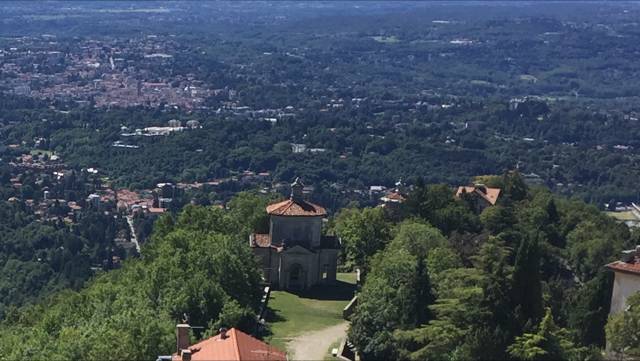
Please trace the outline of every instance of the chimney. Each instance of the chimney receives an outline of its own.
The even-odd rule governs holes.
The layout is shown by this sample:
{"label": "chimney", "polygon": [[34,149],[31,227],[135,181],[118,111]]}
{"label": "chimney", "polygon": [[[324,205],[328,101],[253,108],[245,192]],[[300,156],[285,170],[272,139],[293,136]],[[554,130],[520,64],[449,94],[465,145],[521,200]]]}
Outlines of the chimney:
{"label": "chimney", "polygon": [[291,194],[290,199],[295,202],[302,202],[303,200],[303,191],[304,185],[300,179],[298,176],[293,183],[291,185]]}
{"label": "chimney", "polygon": [[628,250],[623,250],[622,253],[622,261],[628,263],[634,263],[637,255],[638,255],[637,246],[636,249]]}
{"label": "chimney", "polygon": [[219,329],[220,339],[224,340],[225,339],[228,337],[227,334],[227,328],[223,327]]}
{"label": "chimney", "polygon": [[486,194],[486,186],[484,184],[481,183],[475,184],[475,189],[483,193],[484,194]]}
{"label": "chimney", "polygon": [[188,324],[177,324],[176,327],[177,352],[179,354],[190,346],[190,341],[189,337],[190,325]]}
{"label": "chimney", "polygon": [[191,361],[192,354],[191,350],[187,349],[183,349],[182,351],[181,349],[181,360],[184,361]]}

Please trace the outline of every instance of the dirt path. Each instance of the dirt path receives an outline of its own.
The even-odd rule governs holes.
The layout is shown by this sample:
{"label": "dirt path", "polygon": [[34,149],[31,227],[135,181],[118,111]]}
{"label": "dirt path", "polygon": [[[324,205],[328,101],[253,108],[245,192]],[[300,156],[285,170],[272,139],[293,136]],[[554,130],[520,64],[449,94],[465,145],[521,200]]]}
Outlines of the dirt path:
{"label": "dirt path", "polygon": [[345,337],[348,326],[348,322],[342,322],[340,324],[316,331],[308,332],[294,338],[287,343],[287,349],[289,350],[290,360],[302,361],[303,360],[323,360],[330,346],[335,342]]}

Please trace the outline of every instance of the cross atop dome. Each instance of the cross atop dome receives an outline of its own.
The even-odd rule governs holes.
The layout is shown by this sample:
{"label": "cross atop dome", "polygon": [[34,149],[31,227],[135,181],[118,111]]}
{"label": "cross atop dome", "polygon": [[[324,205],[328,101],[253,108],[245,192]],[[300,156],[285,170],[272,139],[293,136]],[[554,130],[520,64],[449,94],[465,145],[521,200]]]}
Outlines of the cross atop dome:
{"label": "cross atop dome", "polygon": [[291,185],[291,193],[289,199],[268,205],[266,209],[269,215],[284,216],[301,216],[322,217],[327,215],[326,210],[322,207],[305,200],[303,193],[304,185],[298,176]]}
{"label": "cross atop dome", "polygon": [[303,193],[304,185],[299,177],[296,177],[295,181],[291,184],[291,192],[290,199],[295,202],[299,203],[304,201],[303,197]]}
{"label": "cross atop dome", "polygon": [[395,184],[395,189],[396,193],[401,193],[399,194],[405,193],[405,185],[401,177]]}

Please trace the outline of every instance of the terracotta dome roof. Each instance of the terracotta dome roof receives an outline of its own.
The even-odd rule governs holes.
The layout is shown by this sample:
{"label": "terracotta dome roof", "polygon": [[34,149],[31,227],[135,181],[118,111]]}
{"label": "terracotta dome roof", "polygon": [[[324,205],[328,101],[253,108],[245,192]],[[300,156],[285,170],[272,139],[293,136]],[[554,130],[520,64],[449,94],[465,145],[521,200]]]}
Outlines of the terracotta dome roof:
{"label": "terracotta dome roof", "polygon": [[323,207],[306,201],[295,201],[291,199],[272,204],[266,207],[266,210],[269,215],[286,216],[325,216],[327,213]]}

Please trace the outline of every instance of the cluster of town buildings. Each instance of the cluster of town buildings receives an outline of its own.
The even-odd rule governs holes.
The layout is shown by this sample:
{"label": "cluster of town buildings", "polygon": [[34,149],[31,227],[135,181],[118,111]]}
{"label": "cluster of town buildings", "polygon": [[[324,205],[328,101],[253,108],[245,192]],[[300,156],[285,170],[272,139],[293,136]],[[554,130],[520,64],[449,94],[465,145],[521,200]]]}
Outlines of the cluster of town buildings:
{"label": "cluster of town buildings", "polygon": [[[72,42],[52,35],[5,38],[4,46],[0,46],[0,92],[49,100],[72,102],[82,106],[108,107],[123,107],[178,108],[188,111],[212,111],[228,117],[238,116],[255,118],[273,122],[294,117],[297,110],[292,106],[256,109],[242,104],[237,91],[227,86],[217,87],[198,78],[195,74],[180,70],[175,55],[181,52],[192,51],[169,35],[152,35],[131,39],[85,39]],[[211,109],[207,101],[212,98],[219,100],[218,107]]]}
{"label": "cluster of town buildings", "polygon": [[[119,231],[115,241],[118,246],[127,249],[140,248],[137,237],[138,233],[133,220],[140,217],[150,221],[169,210],[178,209],[190,201],[194,202],[193,195],[216,193],[220,198],[206,200],[222,208],[227,199],[240,190],[259,188],[263,194],[281,192],[289,186],[284,182],[273,182],[270,172],[256,172],[248,170],[226,177],[197,182],[158,183],[154,188],[133,190],[116,186],[96,168],[74,169],[63,162],[60,156],[52,152],[32,148],[25,144],[15,144],[7,146],[20,155],[6,161],[9,173],[1,186],[8,188],[6,201],[23,206],[26,211],[31,212],[40,222],[64,223],[72,227],[79,223],[86,212],[102,212],[126,219],[129,226],[125,229]],[[304,193],[308,195],[313,192],[313,187],[305,187]],[[182,126],[174,122],[171,126],[178,127]]]}
{"label": "cluster of town buildings", "polygon": [[[154,189],[135,191],[113,187],[111,182],[95,168],[76,170],[66,165],[58,155],[44,151],[32,150],[16,157],[7,162],[10,177],[1,184],[6,189],[7,201],[20,206],[26,211],[32,213],[39,222],[62,224],[72,227],[76,226],[88,212],[99,212],[116,217],[125,217],[128,222],[128,229],[119,229],[114,240],[115,244],[125,249],[139,249],[132,220],[137,216],[153,219],[170,208],[173,199],[179,190],[177,186],[169,183],[160,183]],[[19,144],[10,147],[20,149]]]}
{"label": "cluster of town buildings", "polygon": [[54,35],[43,35],[7,39],[7,45],[0,49],[0,89],[9,93],[45,99],[69,101],[101,107],[160,106],[178,107],[189,110],[203,107],[206,98],[224,90],[213,90],[192,74],[175,74],[165,72],[166,67],[174,62],[174,55],[179,49],[179,44],[170,37],[150,36],[134,39],[86,40],[75,41],[71,44],[63,40],[59,41]]}

